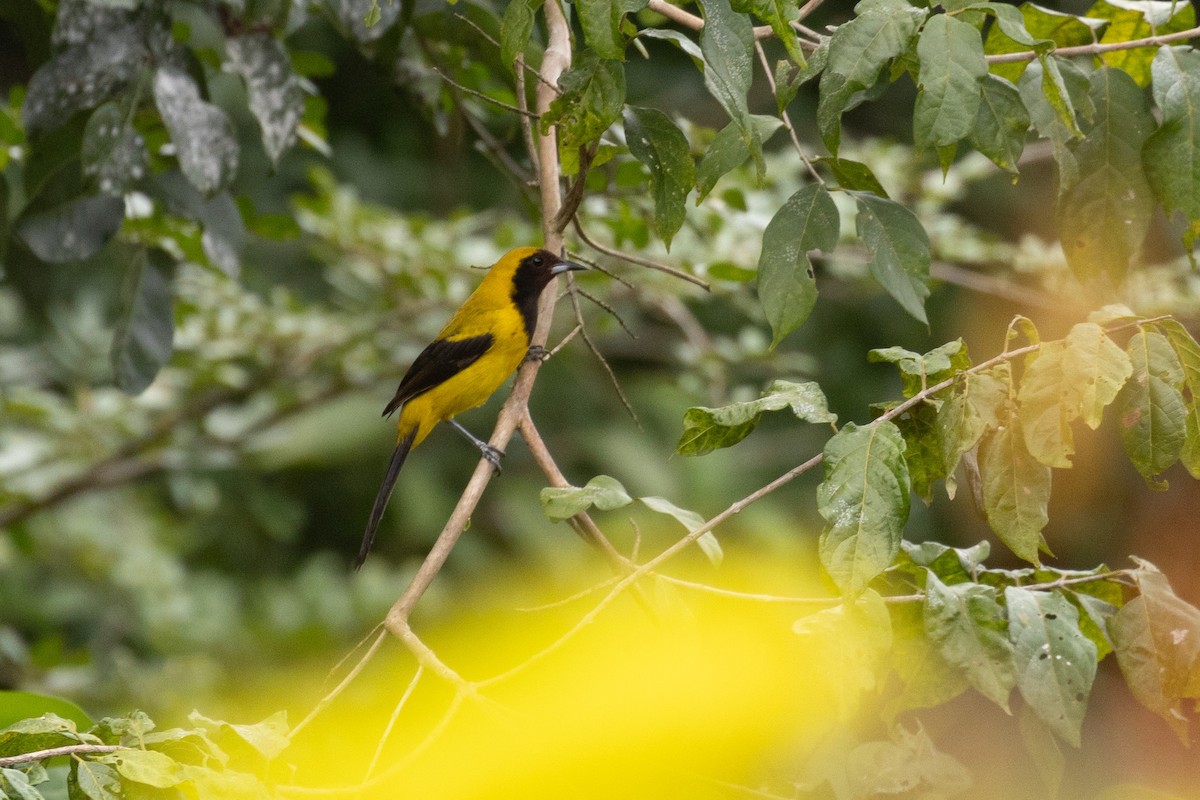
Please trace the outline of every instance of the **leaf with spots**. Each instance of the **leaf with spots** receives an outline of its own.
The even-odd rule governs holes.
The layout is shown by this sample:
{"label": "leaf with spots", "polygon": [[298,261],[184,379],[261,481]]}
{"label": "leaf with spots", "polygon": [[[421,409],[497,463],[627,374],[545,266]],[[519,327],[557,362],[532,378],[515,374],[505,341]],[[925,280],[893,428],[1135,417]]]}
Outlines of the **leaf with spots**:
{"label": "leaf with spots", "polygon": [[1005,589],[1009,626],[1009,637],[1012,643],[1019,691],[1027,704],[1052,732],[1075,747],[1080,745],[1080,729],[1097,668],[1097,648],[1080,630],[1077,610],[1061,593],[1037,591],[1011,586]]}
{"label": "leaf with spots", "polygon": [[863,426],[849,423],[827,442],[824,452],[824,480],[817,489],[818,511],[828,523],[819,540],[819,554],[823,566],[845,596],[856,596],[865,590],[869,583],[893,562],[899,550],[902,530],[907,520],[910,506],[910,480],[904,456],[905,443],[898,428],[889,421]]}
{"label": "leaf with spots", "polygon": [[744,401],[717,408],[693,407],[686,410],[684,418],[684,429],[675,451],[681,455],[700,456],[738,443],[753,431],[764,412],[790,409],[797,418],[810,423],[836,423],[837,415],[829,412],[824,394],[815,382],[797,383],[779,380],[772,383],[759,399]]}
{"label": "leaf with spots", "polygon": [[827,189],[814,183],[805,186],[793,194],[775,214],[765,229],[758,266],[758,296],[772,330],[772,349],[807,319],[816,302],[817,289],[808,252],[816,250],[832,253],[838,242],[840,228],[838,211]]}
{"label": "leaf with spots", "polygon": [[969,582],[946,586],[931,569],[926,573],[925,628],[931,640],[936,643],[946,661],[964,671],[970,684],[977,690],[1005,710],[1009,710],[1008,698],[1016,682],[1012,643],[1008,638],[1004,610],[997,601],[995,588]]}
{"label": "leaf with spots", "polygon": [[1134,573],[1140,595],[1127,603],[1111,620],[1109,626],[1118,664],[1135,698],[1164,719],[1185,745],[1189,739],[1189,721],[1182,708],[1183,699],[1200,700],[1200,610],[1178,597],[1163,574],[1152,564],[1140,560],[1140,568]]}
{"label": "leaf with spots", "polygon": [[1132,363],[1132,377],[1125,385],[1117,399],[1122,440],[1127,454],[1136,468],[1153,489],[1166,489],[1166,483],[1155,478],[1177,461],[1185,443],[1188,412],[1181,391],[1184,381],[1184,371],[1174,350],[1166,337],[1155,331],[1140,330],[1129,341],[1126,348]]}
{"label": "leaf with spots", "polygon": [[162,67],[157,71],[154,82],[154,97],[156,105],[171,136],[181,170],[191,183],[206,196],[230,185],[237,171],[239,148],[232,122],[222,109],[201,99],[196,84],[188,74],[174,67]]}
{"label": "leaf with spots", "polygon": [[1048,504],[1051,486],[1051,469],[1036,460],[1026,449],[1019,419],[1015,418],[982,439],[979,446],[978,462],[984,510],[989,523],[998,538],[1020,558],[1035,564],[1039,563],[1038,551],[1045,547],[1042,531],[1048,521]]}
{"label": "leaf with spots", "polygon": [[630,106],[625,113],[626,138],[631,154],[650,170],[651,192],[654,199],[654,225],[669,250],[671,240],[682,225],[686,212],[686,198],[695,182],[695,169],[687,139],[675,124],[660,110]]}

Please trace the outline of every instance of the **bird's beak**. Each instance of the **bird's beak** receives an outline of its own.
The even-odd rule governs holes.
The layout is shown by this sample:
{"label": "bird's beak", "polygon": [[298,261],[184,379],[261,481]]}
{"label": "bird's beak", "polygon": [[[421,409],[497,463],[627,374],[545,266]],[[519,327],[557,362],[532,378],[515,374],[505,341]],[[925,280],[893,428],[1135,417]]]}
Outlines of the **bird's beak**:
{"label": "bird's beak", "polygon": [[558,275],[570,271],[578,271],[587,270],[586,266],[570,261],[561,261],[553,267],[550,270],[551,275]]}

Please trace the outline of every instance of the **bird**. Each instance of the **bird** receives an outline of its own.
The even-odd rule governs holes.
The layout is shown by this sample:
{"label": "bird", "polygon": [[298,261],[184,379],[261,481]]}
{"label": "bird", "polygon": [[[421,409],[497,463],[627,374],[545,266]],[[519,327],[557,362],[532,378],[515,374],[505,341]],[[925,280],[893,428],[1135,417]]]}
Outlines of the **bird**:
{"label": "bird", "polygon": [[383,412],[385,418],[398,410],[396,444],[370,514],[355,565],[356,572],[364,564],[400,470],[409,452],[423,441],[439,422],[447,422],[477,446],[484,458],[498,470],[501,452],[477,437],[455,420],[454,416],[483,404],[528,357],[543,358],[546,351],[530,347],[537,321],[539,297],[555,275],[586,268],[543,249],[524,247],[510,250],[490,268],[482,281],[427,347],[413,361]]}

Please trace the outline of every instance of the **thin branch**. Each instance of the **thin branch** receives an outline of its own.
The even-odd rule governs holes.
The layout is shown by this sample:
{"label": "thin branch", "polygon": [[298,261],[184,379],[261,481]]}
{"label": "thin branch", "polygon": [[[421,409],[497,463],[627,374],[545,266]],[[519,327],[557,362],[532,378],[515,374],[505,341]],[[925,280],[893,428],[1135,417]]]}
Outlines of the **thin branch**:
{"label": "thin branch", "polygon": [[[790,138],[797,153],[807,169],[814,179],[819,185],[824,186],[825,182],[817,171],[809,158],[806,154],[786,109],[780,113],[780,118]],[[755,49],[772,95],[777,95],[777,85],[761,42],[755,41]]]}
{"label": "thin branch", "polygon": [[292,739],[326,709],[358,676],[377,652],[387,638],[387,632],[381,630],[368,649],[344,678],[313,707],[304,718],[289,731],[288,736]]}
{"label": "thin branch", "polygon": [[668,265],[615,249],[599,243],[590,238],[584,230],[577,216],[573,220],[575,231],[584,243],[596,250],[612,257],[662,272],[691,283],[700,287],[707,291],[711,290],[710,284],[700,278]]}
{"label": "thin branch", "polygon": [[646,8],[653,11],[682,26],[699,32],[704,26],[704,19],[664,0],[648,0]]}
{"label": "thin branch", "polygon": [[[1091,44],[1056,48],[1049,52],[1056,56],[1094,55],[1123,50],[1157,46],[1190,39],[1200,36],[1200,26],[1186,30],[1162,35],[1157,35],[1129,41]],[[1023,51],[1021,52],[989,55],[985,57],[989,64],[1031,61],[1039,57],[1038,51]]]}
{"label": "thin branch", "polygon": [[597,360],[604,370],[622,405],[633,421],[641,430],[641,425],[636,413],[624,392],[616,375],[611,366],[590,337],[583,321],[582,311],[576,293],[572,292],[571,297],[572,306],[580,329],[580,333],[589,350]]}
{"label": "thin branch", "polygon": [[579,251],[567,250],[568,256],[572,259],[587,265],[596,271],[617,282],[626,288],[632,290],[635,288],[633,283],[625,279],[603,266],[593,259],[583,255]]}
{"label": "thin branch", "polygon": [[0,757],[0,767],[8,767],[28,763],[34,763],[58,756],[69,755],[76,756],[94,754],[104,754],[131,749],[125,746],[113,745],[87,744],[74,744],[45,749],[11,756]]}
{"label": "thin branch", "polygon": [[602,309],[612,317],[629,337],[635,340],[639,337],[630,329],[621,316],[612,306],[603,300],[580,287],[576,286],[575,291],[580,295]]}
{"label": "thin branch", "polygon": [[606,580],[561,599],[536,606],[526,607],[516,607],[515,611],[526,613],[535,613],[550,610],[568,605],[587,597],[611,585],[619,580],[619,576],[610,576]]}
{"label": "thin branch", "polygon": [[402,710],[412,695],[423,674],[424,668],[423,664],[418,664],[413,676],[392,712],[383,733],[378,742],[364,777],[364,781],[369,780],[377,765],[385,745],[391,734]]}
{"label": "thin branch", "polygon": [[437,74],[443,80],[459,91],[476,97],[486,102],[513,113],[526,116],[532,119],[538,119],[539,115],[529,111],[493,98],[484,93],[461,84],[443,72],[439,67],[430,65],[431,70]]}

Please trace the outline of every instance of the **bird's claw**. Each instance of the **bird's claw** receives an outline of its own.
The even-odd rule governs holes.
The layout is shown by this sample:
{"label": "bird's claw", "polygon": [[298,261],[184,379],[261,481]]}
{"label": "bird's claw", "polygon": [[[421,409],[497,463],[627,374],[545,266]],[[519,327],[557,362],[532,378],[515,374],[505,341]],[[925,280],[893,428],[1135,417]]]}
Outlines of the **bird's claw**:
{"label": "bird's claw", "polygon": [[482,456],[494,469],[498,473],[502,473],[501,460],[505,453],[498,448],[485,443],[480,448]]}
{"label": "bird's claw", "polygon": [[531,345],[528,350],[524,360],[528,362],[542,363],[549,359],[550,355],[550,351],[546,348],[540,345]]}

